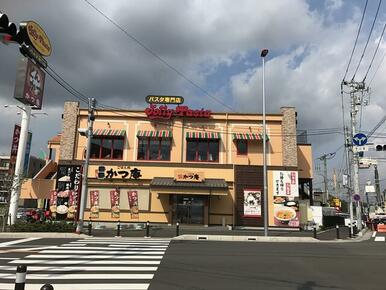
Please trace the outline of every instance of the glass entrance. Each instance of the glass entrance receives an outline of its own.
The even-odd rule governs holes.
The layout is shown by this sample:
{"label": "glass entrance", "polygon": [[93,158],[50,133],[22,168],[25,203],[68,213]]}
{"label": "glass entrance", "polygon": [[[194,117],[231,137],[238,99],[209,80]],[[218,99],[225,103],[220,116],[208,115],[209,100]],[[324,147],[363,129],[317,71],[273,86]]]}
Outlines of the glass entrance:
{"label": "glass entrance", "polygon": [[204,224],[204,211],[205,201],[203,196],[181,195],[173,195],[173,201],[176,211],[175,209],[173,220],[177,222],[184,224]]}

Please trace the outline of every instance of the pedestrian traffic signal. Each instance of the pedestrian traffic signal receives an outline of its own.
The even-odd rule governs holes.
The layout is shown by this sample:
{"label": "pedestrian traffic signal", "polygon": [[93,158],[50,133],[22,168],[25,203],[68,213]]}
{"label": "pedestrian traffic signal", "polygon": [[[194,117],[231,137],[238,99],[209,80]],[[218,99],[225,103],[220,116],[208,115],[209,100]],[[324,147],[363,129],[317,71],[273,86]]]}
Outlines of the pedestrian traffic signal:
{"label": "pedestrian traffic signal", "polygon": [[377,145],[376,146],[376,151],[386,151],[386,144],[379,144]]}

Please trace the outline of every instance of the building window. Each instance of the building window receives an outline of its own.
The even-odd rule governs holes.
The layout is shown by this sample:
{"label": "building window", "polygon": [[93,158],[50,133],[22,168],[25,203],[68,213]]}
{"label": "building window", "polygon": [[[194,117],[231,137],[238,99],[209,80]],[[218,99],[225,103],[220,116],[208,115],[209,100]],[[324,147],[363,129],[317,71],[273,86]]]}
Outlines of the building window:
{"label": "building window", "polygon": [[186,157],[187,161],[206,162],[219,162],[219,139],[187,139],[187,153]]}
{"label": "building window", "polygon": [[237,140],[236,139],[237,155],[247,155],[248,153],[248,140],[244,140],[241,139]]}
{"label": "building window", "polygon": [[123,152],[124,140],[121,136],[120,138],[107,136],[99,137],[98,136],[91,139],[91,143],[90,158],[95,159],[112,159],[123,160]]}
{"label": "building window", "polygon": [[137,160],[157,160],[168,161],[170,160],[171,140],[170,138],[162,138],[142,137],[138,137],[138,149]]}

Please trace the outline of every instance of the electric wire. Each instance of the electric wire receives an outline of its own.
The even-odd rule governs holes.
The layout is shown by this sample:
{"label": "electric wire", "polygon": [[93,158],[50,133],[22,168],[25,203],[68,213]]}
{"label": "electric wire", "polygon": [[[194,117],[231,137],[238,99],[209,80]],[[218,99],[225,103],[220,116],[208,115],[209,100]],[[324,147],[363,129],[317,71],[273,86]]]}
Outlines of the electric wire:
{"label": "electric wire", "polygon": [[385,58],[386,54],[386,49],[385,52],[384,52],[380,62],[379,63],[369,83],[368,84],[369,88],[372,83],[375,77],[383,62]]}
{"label": "electric wire", "polygon": [[347,67],[342,81],[344,81],[347,75],[352,59],[357,43],[362,26],[363,22],[367,7],[368,1],[369,0],[366,0],[365,6],[363,11],[359,27],[357,33],[353,48],[351,53]]}
{"label": "electric wire", "polygon": [[143,43],[141,41],[131,34],[125,29],[110,17],[108,16],[94,5],[87,0],[84,0],[86,3],[101,15],[112,24],[129,38],[135,42],[141,47],[158,60],[165,65],[183,79],[192,85],[192,86],[201,91],[206,95],[223,106],[229,109],[233,112],[235,112],[234,108],[230,106],[213,95],[190,79],[188,77],[175,67],[167,62],[165,59],[160,56],[150,48]]}
{"label": "electric wire", "polygon": [[383,39],[383,37],[386,27],[386,22],[383,27],[383,29],[375,50],[369,66],[364,77],[362,82],[366,82],[365,81],[370,70],[372,66],[374,60],[379,48],[380,44]]}
{"label": "electric wire", "polygon": [[382,1],[383,0],[379,0],[379,1],[375,17],[374,18],[370,31],[369,35],[367,39],[366,43],[359,61],[352,78],[351,80],[352,82],[355,78],[356,74],[357,73],[364,56],[370,39],[374,28],[375,23],[377,19],[380,8]]}

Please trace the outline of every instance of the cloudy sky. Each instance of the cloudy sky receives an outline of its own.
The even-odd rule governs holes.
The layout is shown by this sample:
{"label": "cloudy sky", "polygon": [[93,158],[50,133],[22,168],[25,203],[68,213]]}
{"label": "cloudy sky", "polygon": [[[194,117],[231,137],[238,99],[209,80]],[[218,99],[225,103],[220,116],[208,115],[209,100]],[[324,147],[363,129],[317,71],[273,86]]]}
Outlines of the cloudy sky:
{"label": "cloudy sky", "polygon": [[[342,124],[340,86],[356,36],[365,1],[323,0],[308,1],[302,0],[241,1],[223,0],[182,0],[112,1],[90,0],[88,1],[121,26],[130,36],[126,35],[83,0],[42,1],[1,0],[0,10],[16,23],[25,20],[34,20],[42,26],[50,38],[54,50],[47,62],[70,84],[85,95],[94,97],[104,104],[126,108],[141,108],[145,106],[144,97],[149,94],[184,95],[187,104],[193,107],[207,107],[216,111],[261,112],[261,69],[260,50],[266,46],[271,51],[266,59],[267,112],[278,113],[281,106],[296,106],[298,113],[298,128],[310,130],[309,140],[313,145],[315,159],[324,153],[335,152],[343,144]],[[16,104],[13,97],[17,61],[20,56],[16,45],[4,45],[0,43],[0,121],[0,153],[9,154],[11,137],[14,124],[21,121],[16,109],[4,108],[3,104]],[[76,99],[47,76],[43,107],[48,116],[38,115],[30,121],[33,135],[32,152],[38,156],[41,149],[46,149],[47,139],[61,131],[61,114],[64,101]],[[367,132],[386,114],[385,99],[386,84],[383,80],[386,70],[386,63],[381,63],[386,47],[383,41],[367,80],[372,80],[370,105],[364,108],[362,116],[362,129]],[[386,19],[386,3],[382,3],[371,39],[355,80],[361,80],[370,62]],[[363,27],[347,78],[351,78],[366,42],[379,1],[369,1]],[[343,151],[341,148],[329,163],[330,168],[341,169]],[[315,187],[320,187],[320,177],[316,174]],[[378,136],[386,133],[384,126],[377,132]],[[378,138],[377,142],[386,141]]]}

